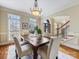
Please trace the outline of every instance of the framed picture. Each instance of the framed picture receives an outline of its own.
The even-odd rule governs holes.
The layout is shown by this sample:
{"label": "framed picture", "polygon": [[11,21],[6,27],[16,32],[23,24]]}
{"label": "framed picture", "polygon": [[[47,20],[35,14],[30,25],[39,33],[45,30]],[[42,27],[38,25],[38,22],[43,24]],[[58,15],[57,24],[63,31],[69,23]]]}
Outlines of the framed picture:
{"label": "framed picture", "polygon": [[28,29],[28,23],[23,22],[22,25],[22,29]]}

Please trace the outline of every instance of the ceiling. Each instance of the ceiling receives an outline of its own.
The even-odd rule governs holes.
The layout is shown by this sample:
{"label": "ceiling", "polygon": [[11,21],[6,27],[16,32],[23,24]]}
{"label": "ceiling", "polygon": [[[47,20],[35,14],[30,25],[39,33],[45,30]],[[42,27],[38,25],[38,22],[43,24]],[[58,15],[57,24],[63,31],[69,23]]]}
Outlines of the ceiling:
{"label": "ceiling", "polygon": [[[42,15],[45,17],[57,12],[70,7],[75,5],[79,4],[79,0],[38,0],[39,7],[42,8]],[[17,10],[26,12],[30,13],[30,8],[32,8],[34,4],[34,0],[0,0],[0,5],[4,6],[5,7],[6,7]]]}

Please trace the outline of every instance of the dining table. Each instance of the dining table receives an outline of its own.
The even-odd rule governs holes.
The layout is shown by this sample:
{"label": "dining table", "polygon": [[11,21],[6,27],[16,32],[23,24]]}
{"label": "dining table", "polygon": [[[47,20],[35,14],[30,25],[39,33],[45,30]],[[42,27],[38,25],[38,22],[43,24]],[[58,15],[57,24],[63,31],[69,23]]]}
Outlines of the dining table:
{"label": "dining table", "polygon": [[31,34],[27,36],[24,36],[25,41],[27,41],[31,46],[33,50],[33,59],[37,59],[38,58],[38,54],[37,51],[38,53],[38,48],[43,46],[48,43],[49,43],[49,38],[47,37],[42,36],[41,39],[38,39],[38,36],[36,35]]}

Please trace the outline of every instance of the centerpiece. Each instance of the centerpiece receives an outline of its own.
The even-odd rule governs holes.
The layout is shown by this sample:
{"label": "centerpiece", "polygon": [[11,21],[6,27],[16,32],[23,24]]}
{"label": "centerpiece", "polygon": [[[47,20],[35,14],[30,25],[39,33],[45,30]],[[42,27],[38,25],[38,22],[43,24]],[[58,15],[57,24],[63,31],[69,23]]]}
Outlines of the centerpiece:
{"label": "centerpiece", "polygon": [[37,25],[36,27],[37,39],[40,40],[41,40],[42,36],[42,32],[40,28],[39,29]]}

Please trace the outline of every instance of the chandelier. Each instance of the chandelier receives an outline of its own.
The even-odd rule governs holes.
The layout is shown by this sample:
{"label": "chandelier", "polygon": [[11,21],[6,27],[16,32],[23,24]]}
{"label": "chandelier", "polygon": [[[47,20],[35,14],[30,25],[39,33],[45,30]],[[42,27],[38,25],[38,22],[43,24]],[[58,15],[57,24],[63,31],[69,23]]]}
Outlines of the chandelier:
{"label": "chandelier", "polygon": [[37,0],[35,0],[34,5],[34,6],[31,10],[31,14],[34,16],[40,16],[42,9],[38,8],[38,4]]}

